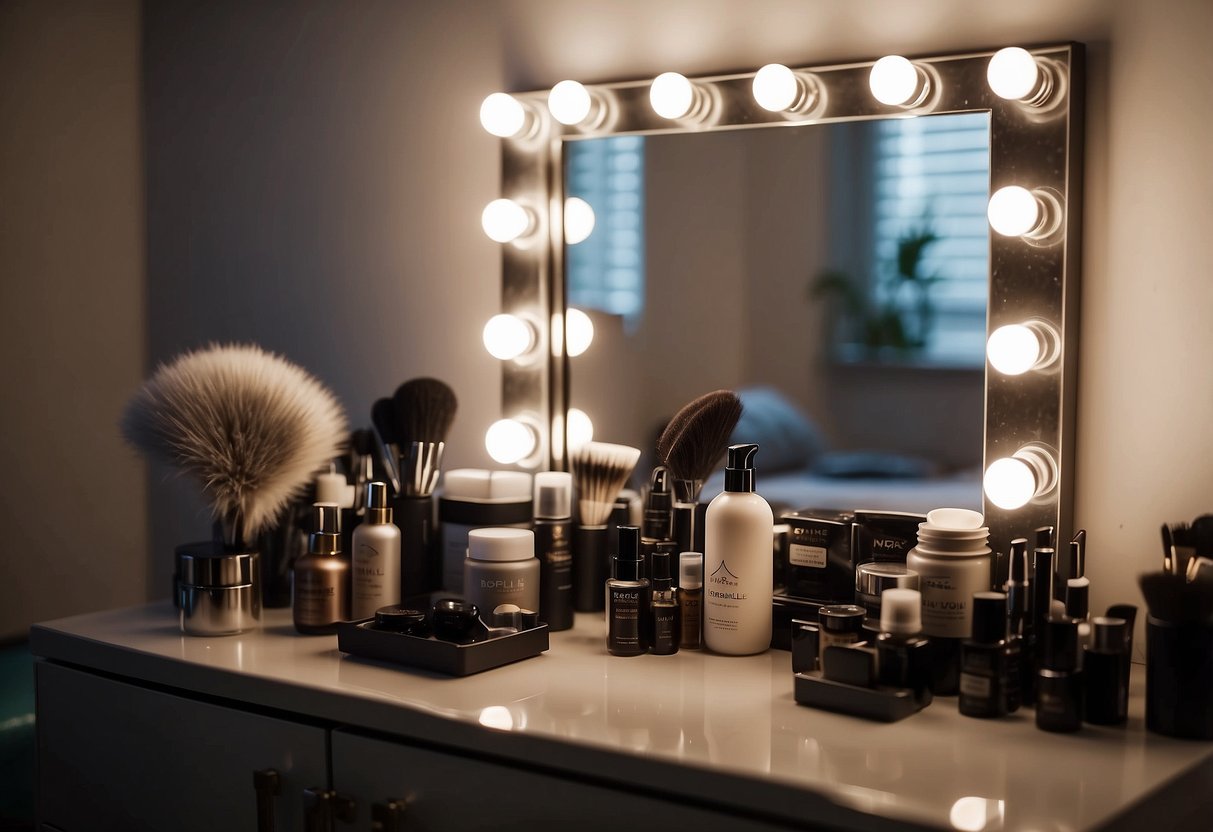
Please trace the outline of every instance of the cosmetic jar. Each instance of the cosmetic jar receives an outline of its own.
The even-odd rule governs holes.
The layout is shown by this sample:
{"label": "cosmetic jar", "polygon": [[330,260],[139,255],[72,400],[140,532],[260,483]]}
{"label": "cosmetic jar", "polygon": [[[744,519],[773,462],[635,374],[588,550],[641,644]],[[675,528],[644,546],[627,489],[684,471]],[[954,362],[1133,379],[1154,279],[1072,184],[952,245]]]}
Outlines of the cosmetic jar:
{"label": "cosmetic jar", "polygon": [[820,631],[820,651],[823,656],[827,647],[834,646],[847,646],[861,641],[865,616],[864,608],[851,604],[822,606],[818,612]]}
{"label": "cosmetic jar", "polygon": [[918,573],[901,564],[881,562],[869,562],[858,565],[855,574],[855,599],[857,604],[864,607],[869,619],[879,623],[881,617],[882,592],[890,588],[919,590],[919,578]]}
{"label": "cosmetic jar", "polygon": [[464,568],[463,595],[466,600],[485,610],[493,610],[503,604],[513,604],[523,609],[539,609],[540,563],[534,553],[534,533],[530,530],[507,528],[485,528],[470,531]]}
{"label": "cosmetic jar", "polygon": [[463,590],[464,561],[469,543],[469,534],[472,529],[491,527],[506,527],[529,529],[533,521],[533,487],[531,475],[525,472],[476,469],[457,469],[446,472],[443,478],[442,492],[438,501],[438,511],[442,540],[442,587],[449,592],[459,592]]}
{"label": "cosmetic jar", "polygon": [[425,612],[397,605],[380,607],[375,614],[375,629],[418,636],[428,636],[429,628]]}
{"label": "cosmetic jar", "polygon": [[456,599],[442,599],[434,604],[431,615],[431,623],[434,636],[439,639],[457,643],[470,643],[484,626],[479,619],[479,610],[476,605]]}
{"label": "cosmetic jar", "polygon": [[208,553],[204,550],[182,551],[178,549],[180,599],[179,622],[181,631],[187,635],[208,636],[237,634],[256,627],[260,621],[261,603],[259,588],[259,556],[257,552],[236,552]]}

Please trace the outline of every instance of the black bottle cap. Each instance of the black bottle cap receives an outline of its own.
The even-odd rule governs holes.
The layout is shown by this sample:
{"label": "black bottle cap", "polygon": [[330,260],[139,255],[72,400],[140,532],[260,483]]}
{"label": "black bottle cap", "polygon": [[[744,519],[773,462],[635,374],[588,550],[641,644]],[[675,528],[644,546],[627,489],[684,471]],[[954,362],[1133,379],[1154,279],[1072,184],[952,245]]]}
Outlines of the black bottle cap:
{"label": "black bottle cap", "polygon": [[818,617],[821,628],[832,633],[853,633],[857,634],[861,632],[866,614],[865,608],[856,605],[842,604],[822,606],[818,609]]}
{"label": "black bottle cap", "polygon": [[656,590],[667,590],[671,588],[672,584],[670,558],[670,552],[659,548],[651,554],[652,568],[651,578],[653,587]]}
{"label": "black bottle cap", "polygon": [[973,595],[973,608],[972,641],[981,644],[995,644],[1006,639],[1007,629],[1007,595],[999,592],[980,592]]}
{"label": "black bottle cap", "polygon": [[1122,653],[1127,649],[1127,638],[1128,622],[1121,618],[1109,617],[1096,617],[1092,620],[1093,628],[1093,649],[1103,652]]}
{"label": "black bottle cap", "polygon": [[728,446],[727,463],[725,471],[725,492],[753,492],[755,488],[754,458],[759,448],[758,444],[740,444]]}
{"label": "black bottle cap", "polygon": [[1045,651],[1041,664],[1044,668],[1057,671],[1073,671],[1078,667],[1079,647],[1078,621],[1070,618],[1060,618],[1052,617],[1047,620],[1045,626]]}
{"label": "black bottle cap", "polygon": [[1072,578],[1067,581],[1065,600],[1066,616],[1078,619],[1086,619],[1089,612],[1089,580],[1084,577],[1079,578]]}
{"label": "black bottle cap", "polygon": [[1037,550],[1044,549],[1054,549],[1054,536],[1055,530],[1053,526],[1044,526],[1035,529],[1035,544],[1034,548]]}
{"label": "black bottle cap", "polygon": [[381,607],[375,612],[375,628],[414,635],[424,635],[428,630],[427,618],[424,611],[398,605]]}
{"label": "black bottle cap", "polygon": [[1029,573],[1027,554],[1027,539],[1022,537],[1011,540],[1010,549],[1010,579],[1017,583],[1027,582]]}
{"label": "black bottle cap", "polygon": [[671,511],[673,504],[673,494],[671,488],[671,481],[668,469],[663,466],[657,466],[652,472],[646,506],[646,511]]}
{"label": "black bottle cap", "polygon": [[614,578],[621,581],[632,581],[639,580],[642,561],[640,553],[640,528],[636,526],[618,526],[618,554],[612,559]]}

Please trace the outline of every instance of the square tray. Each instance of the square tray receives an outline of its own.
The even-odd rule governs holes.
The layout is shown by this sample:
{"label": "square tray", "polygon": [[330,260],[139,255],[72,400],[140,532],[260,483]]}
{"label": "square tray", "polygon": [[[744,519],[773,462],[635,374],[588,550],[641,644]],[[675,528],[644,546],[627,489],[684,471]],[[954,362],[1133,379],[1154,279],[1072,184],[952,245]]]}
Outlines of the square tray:
{"label": "square tray", "polygon": [[905,718],[919,710],[911,690],[906,688],[865,688],[828,680],[816,674],[795,673],[794,678],[794,700],[799,704],[879,721],[892,722]]}
{"label": "square tray", "polygon": [[549,649],[549,627],[545,624],[511,634],[465,644],[460,644],[431,638],[373,629],[373,619],[338,624],[338,647],[343,653],[426,669],[453,676],[466,676],[539,655]]}

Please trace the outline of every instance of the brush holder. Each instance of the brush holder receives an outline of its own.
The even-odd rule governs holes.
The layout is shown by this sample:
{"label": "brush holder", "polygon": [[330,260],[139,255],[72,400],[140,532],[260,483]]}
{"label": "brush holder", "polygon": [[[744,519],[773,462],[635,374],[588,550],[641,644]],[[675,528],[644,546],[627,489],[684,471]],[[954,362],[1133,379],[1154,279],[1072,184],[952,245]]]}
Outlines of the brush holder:
{"label": "brush holder", "polygon": [[1213,740],[1213,627],[1166,621],[1149,616],[1147,620],[1146,710],[1147,728],[1152,732],[1172,737]]}

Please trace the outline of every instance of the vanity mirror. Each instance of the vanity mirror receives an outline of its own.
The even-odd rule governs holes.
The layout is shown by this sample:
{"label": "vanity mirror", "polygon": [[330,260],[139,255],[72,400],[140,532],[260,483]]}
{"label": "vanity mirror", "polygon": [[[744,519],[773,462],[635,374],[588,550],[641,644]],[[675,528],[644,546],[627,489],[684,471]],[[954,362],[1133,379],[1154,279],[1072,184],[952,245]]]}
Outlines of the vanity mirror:
{"label": "vanity mirror", "polygon": [[[486,330],[486,346],[503,361],[503,421],[492,428],[489,451],[500,460],[563,468],[581,403],[604,441],[624,441],[622,421],[594,413],[594,394],[612,385],[634,397],[638,387],[608,376],[670,378],[670,390],[691,373],[658,365],[647,352],[620,345],[646,321],[669,334],[694,329],[702,343],[729,343],[729,297],[758,297],[756,321],[764,308],[788,330],[786,338],[757,325],[747,338],[768,340],[754,353],[802,352],[793,371],[773,360],[748,359],[750,376],[728,373],[690,395],[716,387],[772,383],[791,374],[802,384],[809,366],[828,375],[835,390],[864,379],[869,410],[883,407],[881,423],[896,425],[889,441],[845,438],[838,445],[925,452],[922,443],[896,446],[898,436],[969,438],[968,467],[983,472],[982,501],[995,551],[1005,551],[1010,538],[1047,524],[1070,531],[1082,124],[1082,49],[1069,44],[792,69],[776,66],[749,73],[689,79],[671,73],[649,80],[584,86],[567,81],[546,92],[489,96],[480,114],[487,129],[503,138],[502,200],[485,210],[485,230],[503,248],[503,317]],[[911,120],[923,137],[947,119],[988,121],[988,187],[979,197],[987,219],[985,325],[959,339],[985,345],[983,354],[940,359],[933,337],[913,338],[915,301],[899,300],[900,334],[874,334],[853,308],[850,322],[823,323],[830,275],[848,274],[872,307],[887,307],[889,263],[925,230],[942,239],[919,248],[952,246],[953,221],[940,199],[909,200],[881,230],[865,173],[837,175],[842,162],[796,146],[829,145],[855,156],[883,126]],[[736,221],[700,234],[692,249],[637,247],[630,260],[641,267],[640,289],[599,264],[599,296],[615,299],[587,310],[600,331],[585,353],[581,318],[568,296],[595,297],[578,278],[570,289],[565,265],[585,258],[572,242],[585,233],[584,204],[577,202],[577,168],[566,165],[587,147],[615,137],[639,139],[648,162],[638,194],[641,238],[653,232],[658,207],[690,216],[705,206],[733,208]],[[789,191],[829,220],[791,239],[760,238],[764,188]],[[972,417],[960,428],[942,418],[962,411],[941,398],[933,408],[883,395],[897,387],[931,385],[968,378]],[[706,289],[684,303],[661,301],[662,264],[688,262],[714,271],[702,280]],[[783,393],[837,438],[837,423],[854,424],[837,398],[803,387]],[[820,191],[785,187],[817,157],[833,177]],[[771,253],[799,249],[784,295],[752,287],[792,258]],[[943,293],[962,254],[942,252],[918,274],[947,278],[930,291]],[[662,194],[651,187],[697,154],[708,165]],[[736,233],[739,223],[750,237],[728,257],[707,255],[703,243]],[[615,223],[610,202],[587,198],[602,234]],[[637,420],[651,431],[671,407],[662,402]],[[728,205],[727,187],[745,187],[744,205]],[[750,161],[738,167],[723,156],[733,144]],[[963,470],[966,457],[961,453],[945,467]],[[792,313],[803,314],[803,329],[786,323]]]}

